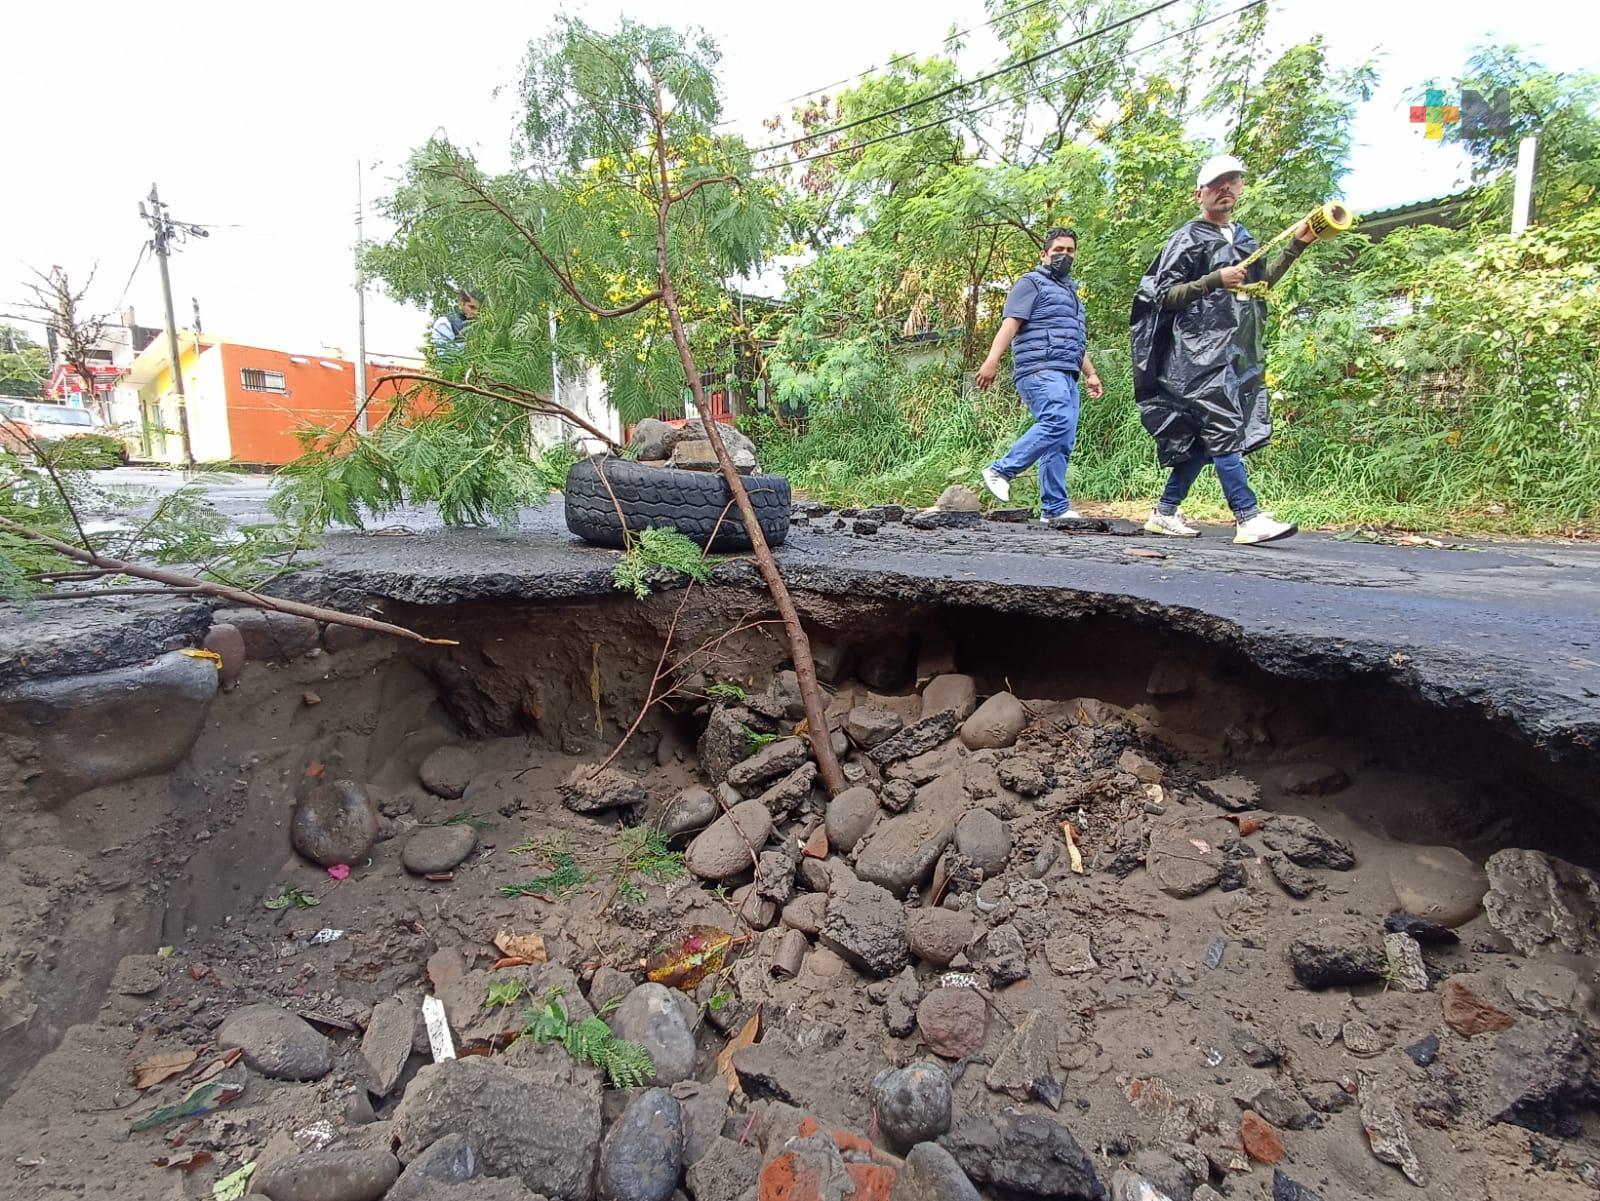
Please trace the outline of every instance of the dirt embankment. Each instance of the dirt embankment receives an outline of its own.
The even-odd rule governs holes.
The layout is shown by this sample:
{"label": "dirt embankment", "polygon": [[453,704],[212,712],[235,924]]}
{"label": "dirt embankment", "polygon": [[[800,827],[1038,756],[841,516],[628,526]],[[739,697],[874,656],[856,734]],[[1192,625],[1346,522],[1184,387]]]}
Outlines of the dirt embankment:
{"label": "dirt embankment", "polygon": [[[224,669],[172,652],[134,679],[37,689],[6,711],[5,909],[0,924],[7,1022],[0,1192],[7,1196],[199,1197],[250,1164],[252,1187],[275,1200],[438,1196],[701,1201],[1009,1197],[1567,1197],[1591,1196],[1596,1173],[1593,987],[1599,890],[1595,838],[1580,782],[1463,715],[1442,716],[1379,683],[1277,680],[1234,653],[1112,619],[1048,621],[986,611],[806,597],[852,791],[830,800],[817,789],[780,640],[754,623],[672,677],[684,690],[595,778],[646,694],[678,596],[647,601],[394,608],[391,617],[456,632],[461,648],[429,651],[236,615],[237,645],[211,629]],[[685,652],[761,615],[758,598],[728,589],[691,608],[676,638]],[[422,1016],[425,997],[441,1002],[456,1060],[443,1062]],[[646,977],[661,956],[679,959],[665,986]],[[188,1098],[194,1111],[133,1130]]]}

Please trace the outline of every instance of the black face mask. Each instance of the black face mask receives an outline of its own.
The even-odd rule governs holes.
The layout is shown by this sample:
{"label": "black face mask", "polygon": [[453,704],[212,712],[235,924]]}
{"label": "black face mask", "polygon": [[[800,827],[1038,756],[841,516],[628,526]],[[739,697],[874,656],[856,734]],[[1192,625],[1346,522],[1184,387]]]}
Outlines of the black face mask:
{"label": "black face mask", "polygon": [[1050,256],[1047,269],[1052,276],[1059,281],[1065,281],[1070,275],[1074,259],[1073,255],[1066,253],[1057,253]]}

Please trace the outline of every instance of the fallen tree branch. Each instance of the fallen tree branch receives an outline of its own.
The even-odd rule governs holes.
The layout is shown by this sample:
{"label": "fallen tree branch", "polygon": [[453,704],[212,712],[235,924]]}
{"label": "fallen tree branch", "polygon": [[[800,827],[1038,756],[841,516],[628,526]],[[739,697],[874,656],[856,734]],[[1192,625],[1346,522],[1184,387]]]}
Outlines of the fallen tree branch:
{"label": "fallen tree branch", "polygon": [[[615,451],[620,447],[610,436],[577,414],[553,401],[534,393],[490,380],[491,388],[453,382],[427,373],[398,372],[387,375],[379,383],[396,380],[411,380],[444,389],[453,390],[507,403],[541,415],[558,418],[582,429]],[[509,395],[513,391],[522,395]],[[534,400],[523,399],[530,395]]]}
{"label": "fallen tree branch", "polygon": [[242,605],[390,635],[430,645],[455,646],[457,641],[431,638],[391,623],[290,600],[268,596],[245,589],[201,580],[163,569],[118,560],[62,542],[0,516],[0,529],[49,548],[63,557],[114,573],[148,580],[174,588],[233,601]]}
{"label": "fallen tree branch", "polygon": [[831,743],[831,733],[809,643],[791,595],[775,561],[748,494],[707,405],[697,363],[692,350],[668,262],[668,220],[674,201],[669,174],[662,86],[652,64],[643,63],[653,91],[654,156],[661,189],[656,215],[656,252],[658,285],[673,337],[702,427],[748,534],[759,571],[777,607],[790,645],[792,660],[805,711],[807,735],[824,787],[834,797],[849,787]]}

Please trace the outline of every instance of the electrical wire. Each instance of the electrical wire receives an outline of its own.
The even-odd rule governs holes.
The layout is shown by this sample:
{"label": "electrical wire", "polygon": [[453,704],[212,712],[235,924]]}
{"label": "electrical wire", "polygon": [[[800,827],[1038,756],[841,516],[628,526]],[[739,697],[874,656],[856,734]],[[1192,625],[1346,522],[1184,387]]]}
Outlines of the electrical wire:
{"label": "electrical wire", "polygon": [[[881,66],[872,66],[854,75],[810,90],[786,99],[782,103],[789,104],[826,91],[860,80],[877,71],[884,70],[916,57],[915,53],[908,52],[889,58]],[[1050,0],[1030,0],[1025,3],[1006,10],[987,21],[949,35],[939,44],[942,48],[978,30],[990,27],[1007,18],[1017,16]]]}
{"label": "electrical wire", "polygon": [[[967,119],[1001,105],[1014,102],[1015,96],[1007,96],[968,110],[850,144],[753,168],[758,172],[778,170],[851,152],[950,123]],[[1126,51],[1122,56],[1106,59],[1044,81],[1028,91],[1035,92],[1112,63],[1125,60],[1183,36],[1265,4],[1269,0],[1251,0],[1239,7],[1170,33],[1145,45]]]}
{"label": "electrical wire", "polygon": [[905,112],[1034,64],[1059,52],[1084,43],[1120,28],[1133,24],[1181,2],[1181,0],[1161,0],[1150,7],[1048,48],[1026,58],[964,81],[960,81],[917,99],[825,129],[753,149],[752,154],[791,147],[798,142],[811,141]]}

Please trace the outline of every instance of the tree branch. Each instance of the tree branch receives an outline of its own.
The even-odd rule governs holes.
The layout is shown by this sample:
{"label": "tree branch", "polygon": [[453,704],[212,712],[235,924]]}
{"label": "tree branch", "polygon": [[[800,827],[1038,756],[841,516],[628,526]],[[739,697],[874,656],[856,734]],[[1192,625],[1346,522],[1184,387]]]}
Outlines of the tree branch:
{"label": "tree branch", "polygon": [[457,641],[431,638],[390,623],[193,578],[179,573],[114,559],[65,543],[0,516],[0,529],[47,547],[63,557],[114,573],[152,581],[174,588],[233,601],[243,605],[386,634],[430,645],[457,646]]}
{"label": "tree branch", "polygon": [[513,405],[541,415],[555,417],[584,430],[615,451],[619,446],[610,436],[570,410],[536,393],[494,380],[488,381],[497,391],[464,383],[457,383],[426,373],[397,372],[385,376],[372,390],[386,381],[410,380],[437,387],[475,395]]}
{"label": "tree branch", "polygon": [[569,296],[587,311],[599,317],[613,318],[630,314],[661,299],[661,292],[656,290],[621,307],[609,309],[598,306],[584,296],[570,276],[551,256],[531,229],[467,174],[457,162],[450,172],[434,172],[457,181],[477,196],[479,202],[494,210],[522,236]]}
{"label": "tree branch", "polygon": [[682,192],[669,196],[669,203],[676,204],[686,200],[701,188],[713,184],[722,183],[738,187],[741,183],[735,176],[729,175],[698,179]]}

